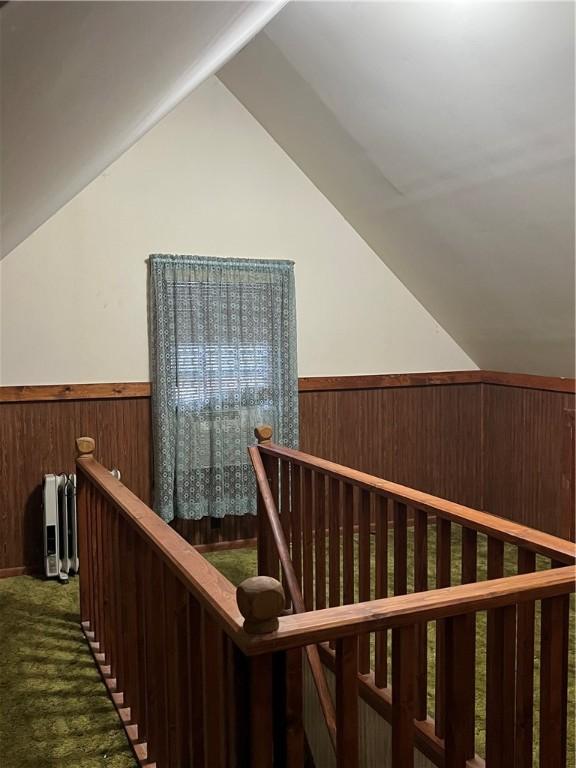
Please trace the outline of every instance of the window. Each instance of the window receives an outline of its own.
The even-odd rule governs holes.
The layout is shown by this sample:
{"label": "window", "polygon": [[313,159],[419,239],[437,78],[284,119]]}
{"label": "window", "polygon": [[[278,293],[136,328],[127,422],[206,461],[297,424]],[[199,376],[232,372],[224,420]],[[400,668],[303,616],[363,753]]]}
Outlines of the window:
{"label": "window", "polygon": [[197,257],[153,256],[150,260],[149,300],[151,367],[153,386],[155,508],[167,521],[175,516],[191,518],[255,513],[255,484],[246,449],[254,441],[253,430],[260,423],[272,424],[277,442],[297,447],[297,387],[295,310],[293,264],[285,261],[232,260]]}

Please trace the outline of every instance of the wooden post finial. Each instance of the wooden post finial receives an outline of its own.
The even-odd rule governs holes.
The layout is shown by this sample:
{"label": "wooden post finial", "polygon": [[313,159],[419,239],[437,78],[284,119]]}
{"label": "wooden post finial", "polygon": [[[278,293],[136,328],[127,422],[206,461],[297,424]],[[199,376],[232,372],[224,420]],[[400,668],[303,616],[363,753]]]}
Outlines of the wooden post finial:
{"label": "wooden post finial", "polygon": [[80,437],[76,439],[76,445],[78,456],[79,457],[89,456],[93,455],[95,448],[95,440],[90,437]]}
{"label": "wooden post finial", "polygon": [[285,594],[281,583],[272,577],[264,576],[256,576],[245,580],[238,586],[236,594],[238,607],[244,618],[244,630],[250,634],[265,634],[277,630],[279,625],[278,618],[282,613],[285,607]]}
{"label": "wooden post finial", "polygon": [[256,437],[259,444],[267,444],[271,443],[272,433],[273,435],[273,428],[269,425],[260,425],[255,428],[254,433]]}

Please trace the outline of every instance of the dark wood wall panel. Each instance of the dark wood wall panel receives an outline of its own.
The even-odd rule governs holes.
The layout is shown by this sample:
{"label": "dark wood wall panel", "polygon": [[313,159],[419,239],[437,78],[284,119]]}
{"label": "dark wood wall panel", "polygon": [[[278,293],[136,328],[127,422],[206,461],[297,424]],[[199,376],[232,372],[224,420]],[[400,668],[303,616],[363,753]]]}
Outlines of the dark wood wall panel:
{"label": "dark wood wall panel", "polygon": [[566,411],[574,408],[575,395],[566,393],[483,384],[484,474],[484,506],[490,512],[565,538],[570,538],[574,513],[573,489],[566,489],[563,479],[568,461],[566,431],[569,427]]}
{"label": "dark wood wall panel", "polygon": [[474,507],[482,507],[481,455],[480,451],[481,417],[480,386],[475,384],[437,386],[420,386],[348,391],[304,392],[300,394],[300,444],[303,451],[427,492]]}
{"label": "dark wood wall panel", "polygon": [[148,504],[150,500],[151,441],[150,436],[150,405],[148,398],[46,402],[0,402],[0,570],[21,568],[40,569],[42,560],[42,482],[44,474],[74,471],[75,438],[84,434],[96,439],[96,456],[107,466],[120,468],[124,483]]}
{"label": "dark wood wall panel", "polygon": [[[573,500],[566,496],[566,479],[573,474],[569,462],[570,436],[566,434],[568,409],[574,409],[575,395],[565,392],[566,381],[558,380],[557,390],[528,388],[538,382],[496,384],[477,381],[454,382],[455,374],[448,373],[444,385],[439,373],[424,384],[421,377],[374,377],[362,382],[342,378],[335,382],[308,380],[300,396],[301,450],[452,500],[492,512],[567,538],[574,509]],[[112,391],[104,385],[69,385],[63,388],[10,388],[5,402],[0,388],[0,573],[22,568],[41,569],[41,486],[44,473],[74,470],[74,438],[83,434],[96,438],[98,458],[106,465],[120,468],[125,484],[146,502],[151,503],[151,447],[150,400],[144,385],[115,385]],[[177,521],[174,526],[194,544],[251,538],[256,534],[253,517],[232,517],[221,520]]]}

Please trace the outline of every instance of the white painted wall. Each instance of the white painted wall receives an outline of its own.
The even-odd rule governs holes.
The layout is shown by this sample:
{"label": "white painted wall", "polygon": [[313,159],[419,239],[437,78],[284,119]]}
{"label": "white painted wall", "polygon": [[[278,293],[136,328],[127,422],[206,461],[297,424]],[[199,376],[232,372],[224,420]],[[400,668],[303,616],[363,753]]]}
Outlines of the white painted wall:
{"label": "white painted wall", "polygon": [[216,78],[209,79],[97,179],[1,261],[1,381],[4,385],[148,380],[145,258],[149,253],[164,252],[259,258],[293,259],[296,263],[299,375],[338,375],[476,368],[474,363],[416,300],[267,133]]}
{"label": "white painted wall", "polygon": [[575,376],[575,163],[574,2],[477,2],[290,2],[261,33],[218,73],[221,79],[383,260],[481,368],[558,376]]}

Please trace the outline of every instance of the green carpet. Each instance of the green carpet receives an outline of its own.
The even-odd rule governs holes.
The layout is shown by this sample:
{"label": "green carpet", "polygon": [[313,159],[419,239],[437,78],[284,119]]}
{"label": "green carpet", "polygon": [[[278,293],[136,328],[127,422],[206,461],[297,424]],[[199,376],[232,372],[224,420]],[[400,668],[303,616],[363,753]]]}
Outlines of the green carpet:
{"label": "green carpet", "polygon": [[[78,583],[74,578],[68,586],[24,576],[0,580],[0,768],[135,768],[136,763],[78,625]],[[256,555],[254,550],[237,550],[209,554],[207,558],[235,584],[256,573]],[[574,620],[571,621],[569,767],[574,768],[574,646]],[[477,666],[477,744],[481,753],[484,739],[484,665]],[[479,659],[484,641],[485,618],[479,613],[478,630]],[[453,551],[454,580],[458,582],[458,547],[456,542]],[[480,541],[480,574],[485,569],[485,544]],[[506,547],[506,572],[513,572],[512,552]],[[430,683],[434,673],[433,656],[430,652]],[[433,651],[434,635],[431,627],[429,645]],[[431,569],[435,549],[430,541]],[[434,702],[430,697],[430,712]]]}
{"label": "green carpet", "polygon": [[5,768],[135,768],[136,762],[79,627],[78,604],[78,580],[73,578],[68,585],[23,576],[0,580],[0,767]]}
{"label": "green carpet", "polygon": [[[486,612],[479,612],[477,616],[477,631],[476,636],[477,654],[476,677],[476,748],[479,755],[484,756],[485,736],[486,677],[485,670],[486,646]],[[244,579],[257,574],[256,552],[253,548],[210,553],[205,556],[233,583],[237,585]],[[572,596],[570,629],[569,690],[568,760],[566,768],[575,768],[575,681],[576,677],[575,656],[575,642],[574,599]],[[432,717],[434,712],[435,648],[435,623],[429,623],[428,630],[428,711]],[[539,681],[540,611],[538,603],[536,613],[534,682],[535,728],[537,733],[539,717]],[[461,583],[461,550],[459,532],[456,528],[452,534],[452,584]],[[428,540],[428,556],[429,589],[435,585],[435,538],[432,527]],[[478,579],[486,579],[486,536],[478,535]],[[504,557],[504,575],[516,574],[516,551],[514,547],[505,544]],[[413,591],[413,529],[408,530],[408,592]],[[389,594],[392,594],[393,575],[393,534],[391,530],[388,550]],[[549,560],[537,557],[537,569],[548,568]],[[371,562],[371,583],[374,584],[374,545],[372,541]],[[538,765],[539,758],[537,740],[534,752],[534,766]],[[372,636],[372,655],[374,652],[374,641]],[[356,600],[358,582],[356,572]],[[355,564],[357,569],[357,556]]]}

